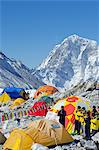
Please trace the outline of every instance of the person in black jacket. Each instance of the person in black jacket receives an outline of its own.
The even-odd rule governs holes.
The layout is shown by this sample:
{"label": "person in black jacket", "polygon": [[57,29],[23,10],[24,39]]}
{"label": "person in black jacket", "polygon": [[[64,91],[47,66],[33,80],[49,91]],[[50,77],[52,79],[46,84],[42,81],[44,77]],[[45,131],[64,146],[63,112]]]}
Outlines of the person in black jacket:
{"label": "person in black jacket", "polygon": [[58,113],[59,118],[59,122],[65,127],[65,121],[66,111],[64,110],[64,106],[61,106],[61,109]]}
{"label": "person in black jacket", "polygon": [[86,140],[90,140],[91,139],[90,132],[90,128],[91,120],[90,115],[90,111],[88,111],[85,119],[85,128]]}
{"label": "person in black jacket", "polygon": [[96,106],[93,106],[92,114],[94,117],[97,113],[97,111]]}
{"label": "person in black jacket", "polygon": [[20,119],[18,118],[16,118],[18,125],[19,127],[20,125]]}

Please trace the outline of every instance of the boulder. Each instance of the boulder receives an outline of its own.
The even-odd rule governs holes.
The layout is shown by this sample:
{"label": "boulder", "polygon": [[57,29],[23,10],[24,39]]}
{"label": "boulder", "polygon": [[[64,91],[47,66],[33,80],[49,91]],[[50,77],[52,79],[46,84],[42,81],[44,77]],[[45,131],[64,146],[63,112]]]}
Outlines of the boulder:
{"label": "boulder", "polygon": [[6,139],[6,138],[0,131],[0,145],[3,145],[5,143]]}

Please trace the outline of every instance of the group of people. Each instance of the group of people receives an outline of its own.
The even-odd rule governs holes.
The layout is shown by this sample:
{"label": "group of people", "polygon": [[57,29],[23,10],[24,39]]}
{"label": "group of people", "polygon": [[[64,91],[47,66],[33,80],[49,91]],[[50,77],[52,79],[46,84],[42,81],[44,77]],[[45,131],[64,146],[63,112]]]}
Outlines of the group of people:
{"label": "group of people", "polygon": [[82,108],[79,106],[78,105],[75,115],[75,123],[74,134],[78,134],[78,135],[82,134],[85,138],[89,140],[90,138],[91,140],[91,136],[93,136],[99,129],[99,108],[98,106],[96,110],[96,106],[93,106],[93,107],[92,111],[86,111],[85,107],[82,107]]}
{"label": "group of people", "polygon": [[[92,111],[88,111],[84,108],[86,107],[82,107],[82,108],[79,106],[78,106],[76,111],[75,114],[75,120],[74,133],[72,134],[76,134],[84,136],[87,140],[90,140],[91,139],[91,135],[92,136],[98,132],[99,130],[99,105],[96,109],[96,105],[95,107],[94,105]],[[65,127],[65,123],[66,111],[64,110],[64,106],[62,106],[60,111],[58,113],[59,118],[59,122]]]}

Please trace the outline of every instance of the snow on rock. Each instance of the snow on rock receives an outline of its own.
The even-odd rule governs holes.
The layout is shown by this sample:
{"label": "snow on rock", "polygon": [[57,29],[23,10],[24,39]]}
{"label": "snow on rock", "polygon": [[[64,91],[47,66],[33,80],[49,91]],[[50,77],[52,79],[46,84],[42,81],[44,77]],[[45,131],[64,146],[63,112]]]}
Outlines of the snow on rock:
{"label": "snow on rock", "polygon": [[59,116],[57,115],[58,114],[50,111],[48,111],[46,115],[45,119],[52,120],[57,120],[55,121],[59,122]]}
{"label": "snow on rock", "polygon": [[7,57],[1,52],[0,53],[0,87],[4,88],[5,87],[11,86],[22,87],[26,89],[29,89],[35,87],[33,88],[38,88],[39,86],[44,85],[44,83],[38,80],[35,76],[31,74],[31,70],[29,70],[29,68],[24,65],[21,61],[17,61],[13,59],[10,59]]}
{"label": "snow on rock", "polygon": [[49,150],[65,150],[60,146],[56,146],[55,148]]}
{"label": "snow on rock", "polygon": [[49,150],[49,148],[44,146],[40,144],[38,144],[36,143],[32,145],[31,149],[34,150]]}
{"label": "snow on rock", "polygon": [[0,145],[0,150],[2,150],[2,145]]}
{"label": "snow on rock", "polygon": [[98,142],[99,144],[99,132],[95,134],[92,138],[94,142]]}
{"label": "snow on rock", "polygon": [[2,90],[4,89],[0,88],[0,94],[4,91]]}
{"label": "snow on rock", "polygon": [[80,135],[76,135],[72,137],[76,140],[81,140],[83,137]]}
{"label": "snow on rock", "polygon": [[65,98],[66,97],[70,95],[76,95],[82,98],[83,100],[83,96],[87,101],[89,100],[91,105],[92,104],[93,104],[97,106],[99,105],[99,90],[97,90],[97,88],[98,82],[90,79],[90,80],[87,81],[83,83],[79,83],[79,84],[70,89],[65,91],[64,94]]}
{"label": "snow on rock", "polygon": [[67,89],[72,87],[76,85],[81,82],[85,82],[86,80],[91,79],[98,80],[99,78],[99,73],[98,69],[99,65],[99,47],[96,41],[91,40],[80,37],[77,35],[72,35],[67,38],[61,43],[57,46],[56,45],[50,53],[49,53],[48,57],[44,60],[43,61],[33,73],[35,75],[40,79],[46,83],[49,84],[53,85],[57,87],[64,88],[64,87]]}
{"label": "snow on rock", "polygon": [[86,142],[84,148],[88,150],[97,150],[97,147],[95,143],[94,142],[94,141],[89,140],[87,141]]}
{"label": "snow on rock", "polygon": [[9,122],[10,121],[6,120],[2,127],[2,130],[6,130]]}
{"label": "snow on rock", "polygon": [[27,90],[25,91],[29,93],[29,98],[33,98],[36,91],[36,89],[30,89],[32,90]]}

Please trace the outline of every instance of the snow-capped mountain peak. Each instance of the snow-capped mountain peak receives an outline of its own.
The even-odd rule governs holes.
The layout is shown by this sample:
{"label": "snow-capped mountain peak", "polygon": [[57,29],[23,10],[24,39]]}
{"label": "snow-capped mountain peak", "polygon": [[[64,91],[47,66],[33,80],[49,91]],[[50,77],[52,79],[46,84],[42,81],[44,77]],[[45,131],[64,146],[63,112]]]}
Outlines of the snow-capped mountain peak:
{"label": "snow-capped mountain peak", "polygon": [[34,74],[39,78],[46,82],[46,83],[50,83],[55,86],[60,87],[67,87],[67,88],[75,85],[80,82],[85,81],[88,79],[92,78],[95,79],[99,78],[98,68],[99,66],[98,57],[99,59],[99,48],[97,42],[93,40],[86,39],[74,34],[66,38],[59,44],[55,46],[49,54],[48,56],[39,66],[33,73]]}

